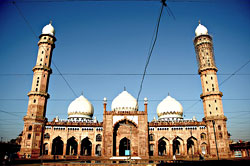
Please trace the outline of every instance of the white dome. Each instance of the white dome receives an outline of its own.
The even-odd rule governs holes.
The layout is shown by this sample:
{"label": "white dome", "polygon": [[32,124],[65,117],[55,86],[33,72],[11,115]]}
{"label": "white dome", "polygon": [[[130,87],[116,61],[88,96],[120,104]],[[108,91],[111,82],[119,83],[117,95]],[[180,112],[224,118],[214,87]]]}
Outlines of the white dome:
{"label": "white dome", "polygon": [[199,24],[196,29],[195,31],[195,35],[196,37],[202,35],[208,35],[208,31],[206,27],[202,25],[201,25],[200,21]]}
{"label": "white dome", "polygon": [[48,34],[54,36],[55,35],[55,31],[53,26],[51,25],[51,21],[49,24],[45,26],[42,30],[42,34]]}
{"label": "white dome", "polygon": [[138,108],[137,101],[133,96],[126,91],[125,90],[117,96],[112,102],[112,103],[111,107],[112,111],[137,111]]}
{"label": "white dome", "polygon": [[183,112],[183,108],[181,104],[176,100],[170,96],[168,96],[162,101],[161,101],[157,107],[157,114],[160,120],[161,119],[166,119],[164,118],[170,119],[168,118],[173,119],[180,119],[178,118],[182,119]]}
{"label": "white dome", "polygon": [[84,118],[91,119],[93,115],[94,111],[94,109],[92,105],[85,97],[81,95],[81,96],[77,98],[72,102],[71,103],[68,108],[68,117],[69,119],[74,118]]}

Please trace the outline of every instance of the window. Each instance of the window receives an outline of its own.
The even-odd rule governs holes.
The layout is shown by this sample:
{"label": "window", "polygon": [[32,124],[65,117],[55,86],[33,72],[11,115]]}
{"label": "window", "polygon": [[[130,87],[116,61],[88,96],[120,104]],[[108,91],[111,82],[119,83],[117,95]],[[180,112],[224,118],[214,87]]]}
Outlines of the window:
{"label": "window", "polygon": [[201,140],[205,140],[206,139],[206,135],[207,134],[203,133],[200,135],[201,139]]}
{"label": "window", "polygon": [[45,51],[40,52],[43,54],[44,52]]}
{"label": "window", "polygon": [[209,91],[209,89],[207,88],[208,93]]}
{"label": "window", "polygon": [[45,63],[45,66],[47,66],[47,63]]}
{"label": "window", "polygon": [[218,125],[218,129],[220,132],[221,128],[221,127],[222,126]]}
{"label": "window", "polygon": [[214,88],[212,88],[212,91],[214,91]]}
{"label": "window", "polygon": [[46,39],[46,37],[43,38]]}
{"label": "window", "polygon": [[223,137],[222,133],[219,133],[219,139],[222,139]]}
{"label": "window", "polygon": [[47,134],[44,134],[44,139],[49,139],[50,137],[49,133],[45,133]]}
{"label": "window", "polygon": [[149,141],[154,141],[154,136],[155,135],[151,134],[149,136]]}
{"label": "window", "polygon": [[37,93],[38,89],[38,88],[36,88],[35,90]]}
{"label": "window", "polygon": [[215,100],[215,104],[217,101],[218,100]]}
{"label": "window", "polygon": [[102,137],[101,134],[97,134],[96,137],[96,142],[101,142],[102,141]]}
{"label": "window", "polygon": [[210,103],[208,106],[211,107]]}
{"label": "window", "polygon": [[208,84],[208,81],[206,81],[206,84]]}
{"label": "window", "polygon": [[30,125],[28,129],[30,132],[32,130],[32,126]]}
{"label": "window", "polygon": [[42,58],[39,60],[42,61]]}
{"label": "window", "polygon": [[217,110],[218,110],[217,106],[216,109]]}
{"label": "window", "polygon": [[28,139],[32,138],[31,137],[31,134],[28,134],[27,140]]}
{"label": "window", "polygon": [[211,80],[213,80],[213,77],[211,77]]}
{"label": "window", "polygon": [[33,103],[36,103],[36,99],[35,100],[34,98]]}

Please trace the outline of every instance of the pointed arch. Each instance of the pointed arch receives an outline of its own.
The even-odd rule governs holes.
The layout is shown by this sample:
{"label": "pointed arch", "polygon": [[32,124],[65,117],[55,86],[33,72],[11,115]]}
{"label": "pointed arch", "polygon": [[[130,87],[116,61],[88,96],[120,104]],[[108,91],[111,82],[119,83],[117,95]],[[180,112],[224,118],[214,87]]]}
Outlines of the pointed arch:
{"label": "pointed arch", "polygon": [[52,142],[52,155],[63,155],[63,145],[64,145],[63,141],[62,141],[60,136],[59,136],[55,138],[54,138]]}
{"label": "pointed arch", "polygon": [[87,156],[91,156],[92,148],[92,144],[89,138],[87,137],[85,137],[81,142],[81,151],[80,155]]}
{"label": "pointed arch", "polygon": [[169,154],[169,140],[165,137],[161,137],[158,141],[158,155],[161,156],[165,156]]}
{"label": "pointed arch", "polygon": [[188,138],[187,141],[187,153],[188,155],[192,155],[197,154],[198,147],[197,144],[197,139],[194,137],[192,136]]}
{"label": "pointed arch", "polygon": [[181,155],[183,152],[184,151],[183,146],[183,139],[178,136],[174,138],[173,141],[173,146],[172,144],[173,148],[172,146],[173,151],[173,155]]}
{"label": "pointed arch", "polygon": [[130,150],[130,140],[127,138],[125,137],[120,140],[119,149],[119,156],[123,156],[127,155],[126,152],[126,150]]}
{"label": "pointed arch", "polygon": [[78,144],[74,136],[73,136],[67,140],[66,155],[77,155],[77,150]]}

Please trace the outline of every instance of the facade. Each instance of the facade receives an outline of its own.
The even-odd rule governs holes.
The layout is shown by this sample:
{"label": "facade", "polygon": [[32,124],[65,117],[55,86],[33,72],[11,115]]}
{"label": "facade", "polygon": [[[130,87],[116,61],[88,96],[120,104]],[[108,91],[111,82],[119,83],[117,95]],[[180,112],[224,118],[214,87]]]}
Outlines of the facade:
{"label": "facade", "polygon": [[107,98],[103,99],[103,122],[99,122],[94,118],[93,120],[94,109],[93,105],[82,95],[74,100],[68,107],[68,119],[60,119],[56,117],[49,123],[45,117],[46,113],[46,104],[49,96],[47,92],[48,88],[49,76],[51,72],[50,65],[52,53],[56,41],[54,29],[51,24],[45,26],[40,36],[38,56],[36,65],[33,69],[34,74],[31,92],[28,93],[29,101],[27,114],[24,118],[24,127],[20,153],[26,157],[37,158],[52,158],[56,156],[58,158],[77,158],[89,160],[121,160],[130,158],[138,161],[159,159],[188,158],[198,157],[201,154],[209,158],[230,158],[229,139],[226,124],[227,119],[224,115],[221,97],[223,92],[220,92],[216,73],[217,69],[214,58],[212,38],[205,27],[199,23],[195,31],[194,43],[198,65],[198,72],[201,78],[202,90],[201,99],[203,100],[204,112],[204,117],[202,121],[198,121],[194,118],[190,120],[183,119],[183,108],[181,104],[169,95],[158,104],[157,111],[158,119],[148,122],[147,106],[149,101],[144,97],[144,110],[139,110],[137,100],[129,93],[125,90],[112,100],[111,110],[107,110]]}

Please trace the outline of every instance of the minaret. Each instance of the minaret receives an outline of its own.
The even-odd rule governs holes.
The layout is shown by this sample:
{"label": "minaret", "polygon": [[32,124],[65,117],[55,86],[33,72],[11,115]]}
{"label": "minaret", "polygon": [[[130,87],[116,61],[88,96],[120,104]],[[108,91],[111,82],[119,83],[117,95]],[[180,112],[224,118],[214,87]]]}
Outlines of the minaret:
{"label": "minaret", "polygon": [[34,158],[38,158],[42,153],[43,137],[44,125],[46,121],[45,114],[46,116],[46,110],[47,100],[49,97],[48,90],[49,78],[52,71],[50,67],[51,64],[52,52],[55,47],[54,41],[56,41],[54,28],[50,23],[43,28],[42,33],[39,37],[40,39],[38,43],[39,48],[37,58],[36,64],[33,69],[33,78],[31,91],[28,93],[29,99],[27,113],[27,115],[23,117],[24,122],[24,126],[22,140],[20,154],[24,155],[25,153],[26,157]]}
{"label": "minaret", "polygon": [[204,120],[207,125],[207,130],[209,145],[209,150],[211,157],[222,158],[227,158],[229,154],[229,147],[228,134],[226,124],[227,119],[224,115],[222,101],[222,92],[219,91],[219,87],[217,77],[217,68],[215,63],[212,38],[208,33],[208,31],[206,27],[200,24],[200,21],[199,24],[195,31],[195,36],[194,43],[198,65],[198,72],[200,76],[201,80],[202,88],[202,93],[199,97],[203,100],[204,114],[205,115]]}

